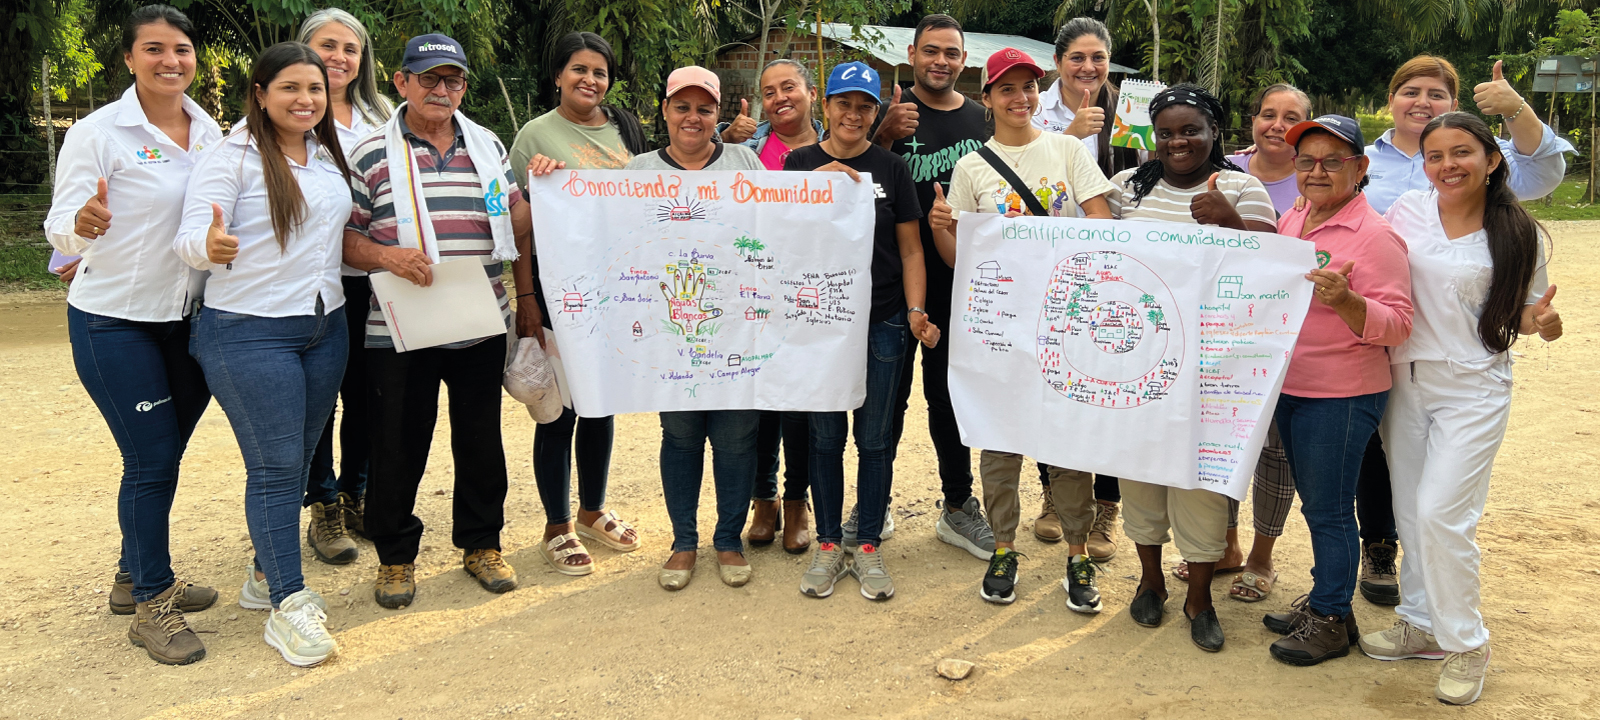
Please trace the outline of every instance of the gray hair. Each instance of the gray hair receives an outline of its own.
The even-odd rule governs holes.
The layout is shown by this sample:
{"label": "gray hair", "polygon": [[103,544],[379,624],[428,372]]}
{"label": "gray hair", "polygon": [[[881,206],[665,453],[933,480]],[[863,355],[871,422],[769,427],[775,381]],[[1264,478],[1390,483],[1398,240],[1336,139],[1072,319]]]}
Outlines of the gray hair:
{"label": "gray hair", "polygon": [[1266,99],[1273,95],[1286,92],[1294,94],[1305,109],[1305,119],[1310,119],[1312,114],[1312,102],[1306,93],[1293,85],[1288,83],[1276,83],[1265,88],[1256,96],[1250,110],[1250,116],[1259,115]]}
{"label": "gray hair", "polygon": [[1064,55],[1073,41],[1085,35],[1092,35],[1101,41],[1105,46],[1108,53],[1112,50],[1112,41],[1107,27],[1100,21],[1090,17],[1077,17],[1063,24],[1056,35],[1054,43],[1055,56],[1059,58]]}
{"label": "gray hair", "polygon": [[336,8],[326,8],[311,15],[302,23],[297,40],[308,45],[318,30],[330,23],[336,22],[350,29],[355,35],[362,47],[362,59],[357,75],[346,88],[347,98],[368,124],[379,125],[387,122],[393,111],[393,103],[379,92],[376,77],[376,60],[369,33],[361,22],[347,11]]}
{"label": "gray hair", "polygon": [[775,67],[782,65],[793,67],[802,80],[808,91],[815,91],[816,87],[814,75],[810,69],[802,63],[790,58],[781,58],[769,62],[762,70],[761,76],[764,76],[765,72]]}

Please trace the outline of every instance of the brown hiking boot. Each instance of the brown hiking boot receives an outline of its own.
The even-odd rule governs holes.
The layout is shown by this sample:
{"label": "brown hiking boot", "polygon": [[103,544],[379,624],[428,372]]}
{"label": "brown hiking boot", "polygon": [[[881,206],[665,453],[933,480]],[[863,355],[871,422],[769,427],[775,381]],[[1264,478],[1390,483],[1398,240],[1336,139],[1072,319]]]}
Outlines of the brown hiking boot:
{"label": "brown hiking boot", "polygon": [[350,534],[365,537],[364,526],[364,497],[355,497],[347,493],[340,492],[337,500],[341,513],[344,526]]}
{"label": "brown hiking boot", "polygon": [[1397,575],[1397,547],[1386,541],[1364,544],[1358,587],[1363,597],[1375,604],[1389,606],[1396,606],[1401,602],[1400,590]]}
{"label": "brown hiking boot", "polygon": [[359,555],[359,549],[345,528],[340,503],[314,503],[307,508],[310,515],[306,533],[307,544],[319,560],[325,563],[339,565],[347,564],[354,561]]}
{"label": "brown hiking boot", "polygon": [[517,587],[516,573],[512,567],[505,563],[499,549],[486,548],[465,552],[463,561],[464,569],[471,575],[486,589],[492,592],[501,593],[511,591]]}
{"label": "brown hiking boot", "polygon": [[[112,613],[118,615],[134,615],[137,608],[132,595],[133,585],[131,574],[119,571],[115,574],[113,587],[109,595],[109,605]],[[218,592],[211,588],[180,582],[178,608],[185,613],[202,611],[212,606],[218,598]]]}
{"label": "brown hiking boot", "polygon": [[1117,551],[1117,544],[1113,538],[1115,525],[1120,509],[1120,504],[1095,501],[1095,518],[1087,540],[1087,553],[1090,559],[1097,563],[1104,563],[1113,558]]}
{"label": "brown hiking boot", "polygon": [[783,516],[782,520],[783,546],[785,551],[790,554],[801,554],[806,552],[811,542],[809,507],[806,500],[783,500],[782,505]]}
{"label": "brown hiking boot", "polygon": [[1038,540],[1051,543],[1060,542],[1064,537],[1062,526],[1054,504],[1051,492],[1046,488],[1043,494],[1041,510],[1033,525],[1033,532]]}
{"label": "brown hiking boot", "polygon": [[1334,658],[1347,656],[1350,651],[1351,637],[1359,637],[1353,613],[1342,618],[1335,616],[1325,616],[1308,611],[1300,615],[1302,619],[1293,632],[1272,644],[1269,649],[1271,656],[1283,662],[1297,666],[1310,666]]}
{"label": "brown hiking boot", "polygon": [[752,517],[747,535],[748,542],[756,546],[765,546],[773,543],[782,525],[778,500],[758,500],[752,502]]}
{"label": "brown hiking boot", "polygon": [[207,653],[205,647],[186,623],[179,602],[183,595],[184,583],[180,582],[149,601],[136,604],[135,617],[128,631],[128,637],[133,645],[144,648],[151,659],[166,665],[186,665],[203,659]]}
{"label": "brown hiking boot", "polygon": [[393,609],[404,607],[413,603],[416,589],[414,577],[415,563],[394,565],[379,565],[375,588],[375,600],[381,606]]}

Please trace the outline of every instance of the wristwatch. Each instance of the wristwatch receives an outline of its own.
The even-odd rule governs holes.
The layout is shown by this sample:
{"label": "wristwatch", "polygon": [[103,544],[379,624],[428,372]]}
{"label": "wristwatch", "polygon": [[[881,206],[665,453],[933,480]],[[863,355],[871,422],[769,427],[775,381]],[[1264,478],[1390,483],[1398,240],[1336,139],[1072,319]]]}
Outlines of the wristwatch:
{"label": "wristwatch", "polygon": [[926,311],[920,307],[909,307],[907,310],[908,314],[913,312],[922,314],[925,316],[927,315]]}

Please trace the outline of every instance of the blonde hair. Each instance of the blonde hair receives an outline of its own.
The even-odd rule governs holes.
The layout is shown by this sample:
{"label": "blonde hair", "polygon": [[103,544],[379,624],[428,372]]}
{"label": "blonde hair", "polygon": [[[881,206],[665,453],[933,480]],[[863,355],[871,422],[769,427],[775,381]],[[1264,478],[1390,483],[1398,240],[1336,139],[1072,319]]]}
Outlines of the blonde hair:
{"label": "blonde hair", "polygon": [[1414,79],[1421,77],[1430,77],[1438,79],[1444,83],[1452,100],[1458,98],[1460,93],[1460,83],[1458,71],[1449,61],[1442,57],[1430,55],[1420,55],[1409,60],[1396,71],[1388,85],[1388,92],[1391,97],[1404,85]]}

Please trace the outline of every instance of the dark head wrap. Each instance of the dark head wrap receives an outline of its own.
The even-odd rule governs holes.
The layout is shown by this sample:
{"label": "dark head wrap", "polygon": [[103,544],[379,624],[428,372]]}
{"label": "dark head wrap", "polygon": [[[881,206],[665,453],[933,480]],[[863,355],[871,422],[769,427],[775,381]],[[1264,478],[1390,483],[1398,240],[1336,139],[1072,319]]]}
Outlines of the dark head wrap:
{"label": "dark head wrap", "polygon": [[[1181,84],[1163,90],[1155,95],[1149,106],[1148,116],[1153,127],[1158,114],[1172,106],[1187,106],[1196,108],[1209,118],[1213,131],[1213,139],[1208,161],[1216,171],[1227,169],[1243,172],[1240,168],[1224,156],[1219,132],[1223,111],[1220,101],[1204,88],[1190,84]],[[1133,204],[1137,205],[1159,182],[1164,175],[1162,163],[1158,158],[1141,165],[1129,182],[1134,188]]]}

